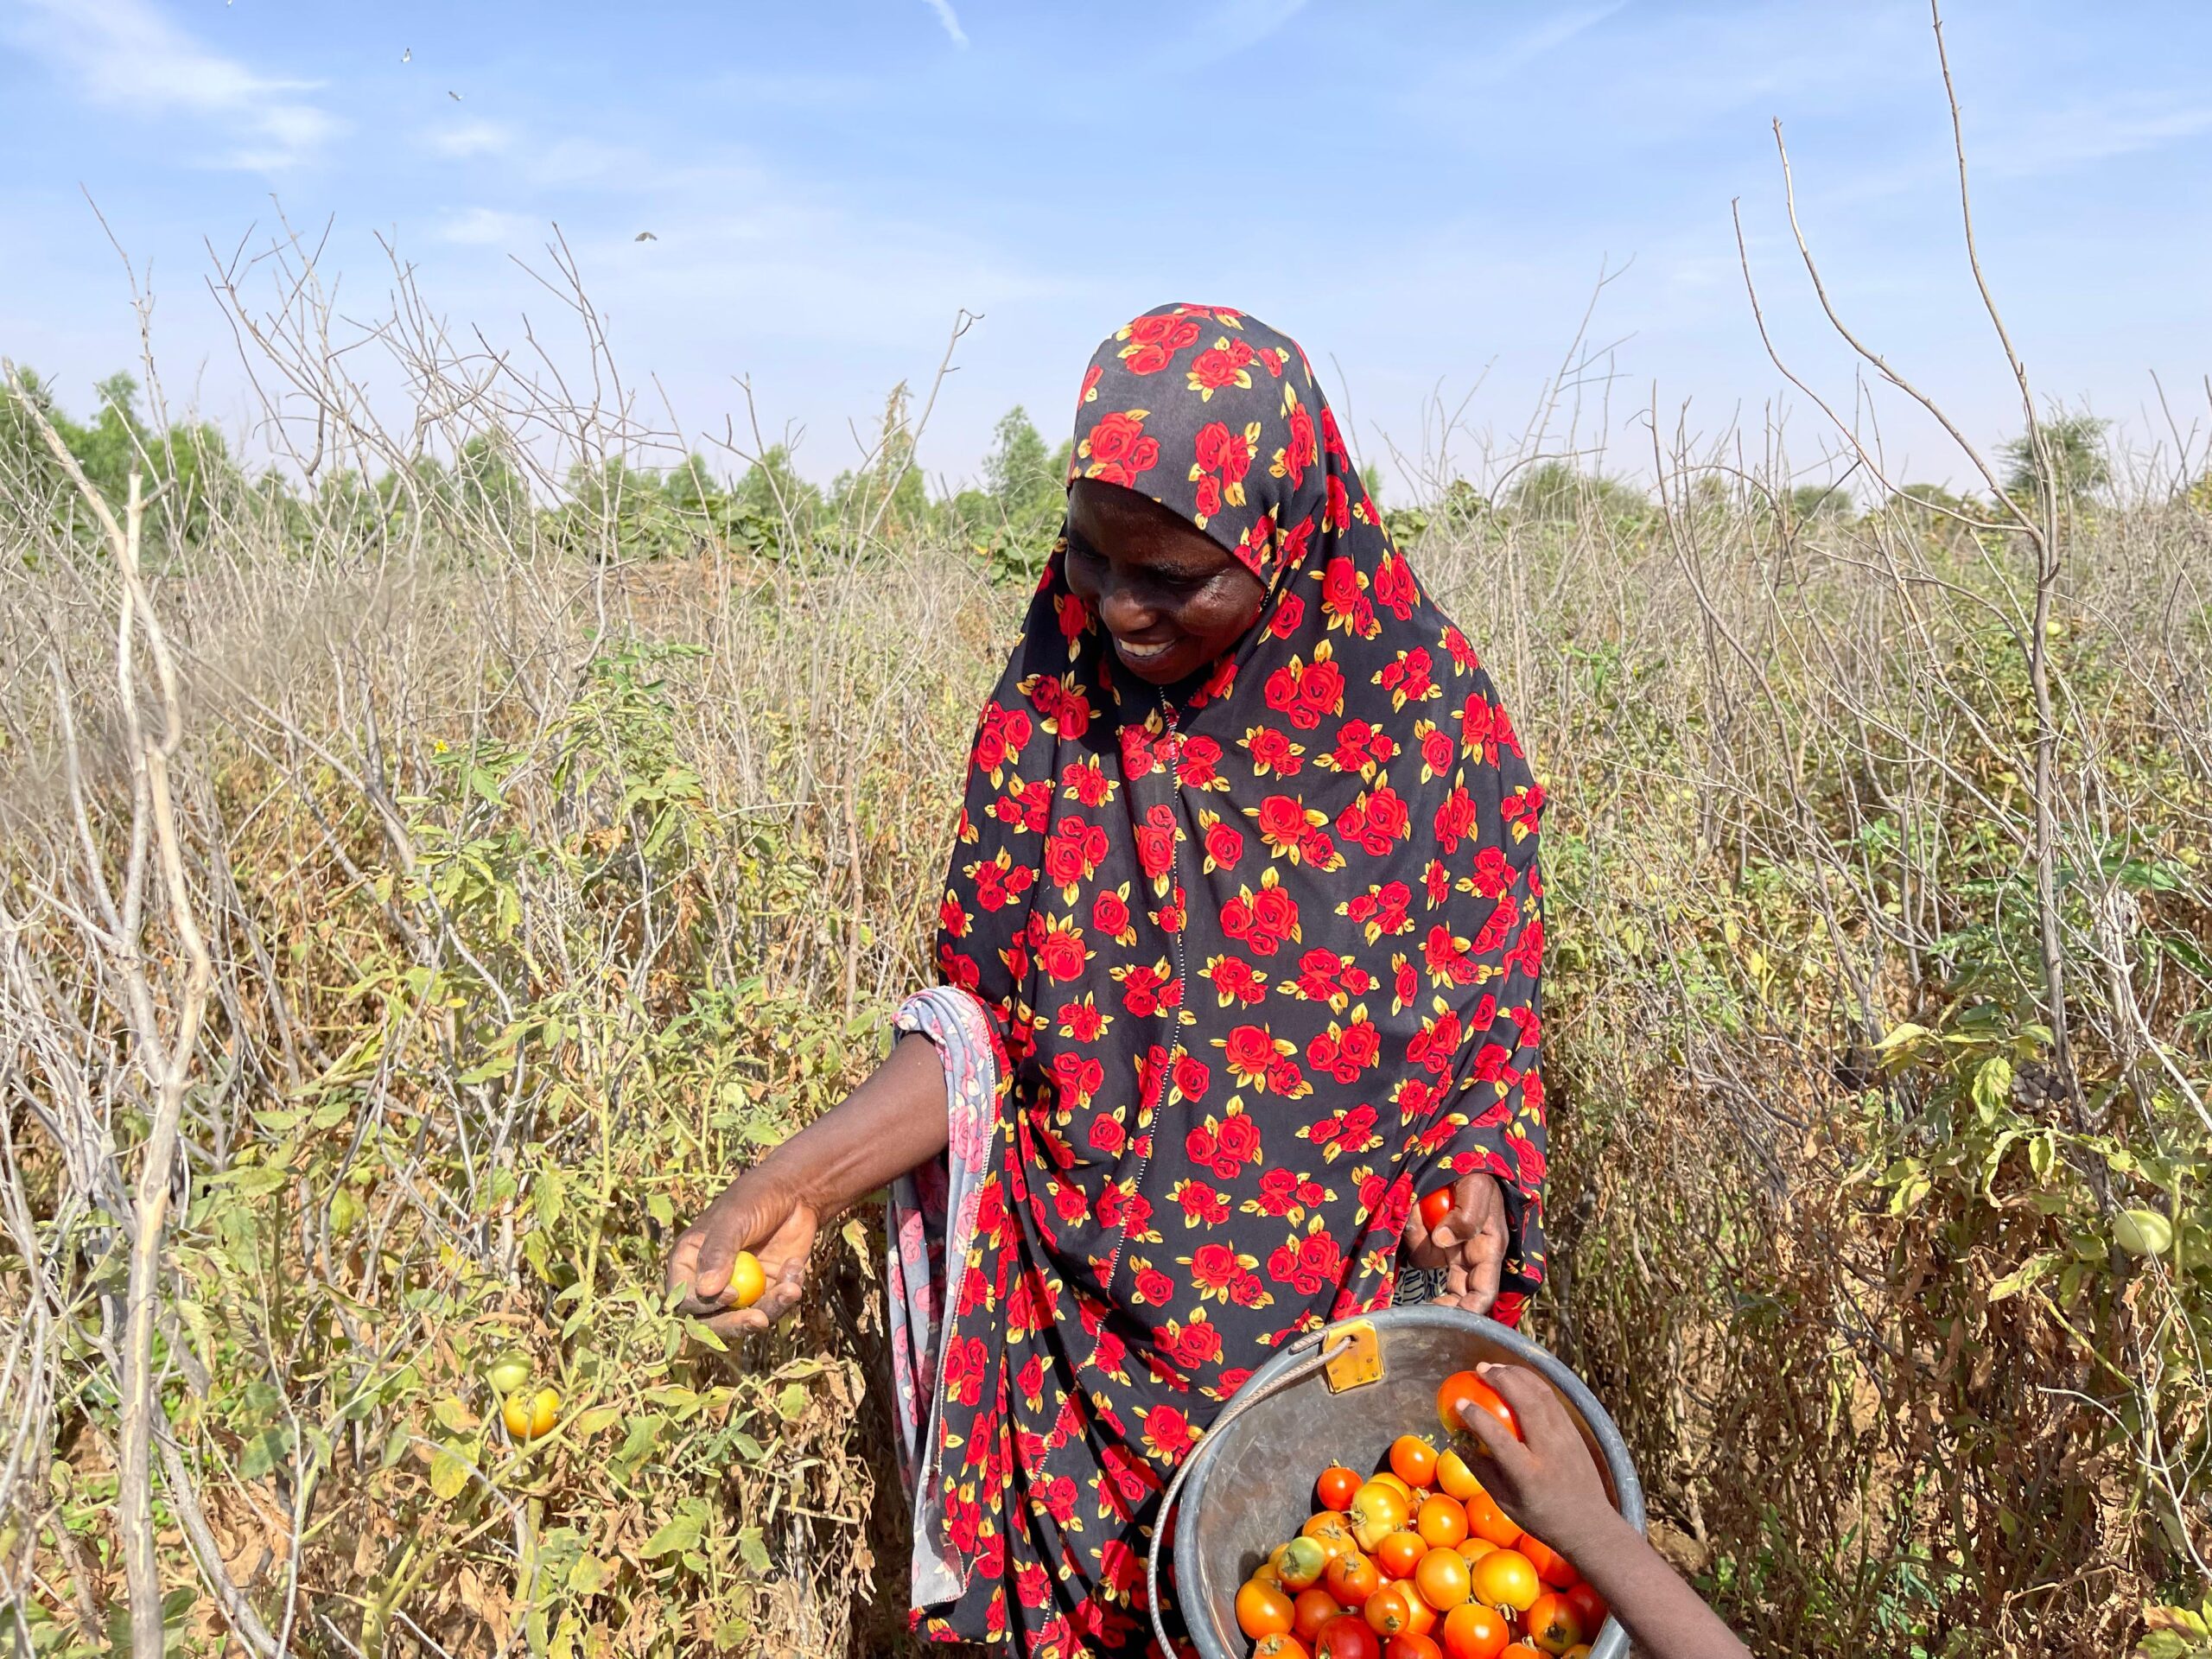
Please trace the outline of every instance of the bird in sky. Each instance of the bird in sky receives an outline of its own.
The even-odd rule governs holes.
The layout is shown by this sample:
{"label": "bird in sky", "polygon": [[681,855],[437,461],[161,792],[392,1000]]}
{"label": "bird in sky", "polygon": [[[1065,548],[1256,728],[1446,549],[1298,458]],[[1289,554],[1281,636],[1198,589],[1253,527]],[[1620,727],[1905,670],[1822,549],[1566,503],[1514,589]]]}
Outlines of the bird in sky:
{"label": "bird in sky", "polygon": [[456,91],[448,89],[448,97],[455,102],[462,101],[462,95]]}
{"label": "bird in sky", "polygon": [[633,239],[639,243],[658,239],[656,234],[649,231],[640,231]]}
{"label": "bird in sky", "polygon": [[411,47],[404,49],[403,53],[403,64],[411,62]]}

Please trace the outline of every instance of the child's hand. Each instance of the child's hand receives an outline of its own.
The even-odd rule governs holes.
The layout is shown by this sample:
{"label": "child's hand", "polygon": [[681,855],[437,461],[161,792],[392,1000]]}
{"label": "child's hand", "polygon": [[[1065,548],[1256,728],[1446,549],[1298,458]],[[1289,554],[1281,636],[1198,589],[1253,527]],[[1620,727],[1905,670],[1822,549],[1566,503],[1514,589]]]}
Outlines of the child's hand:
{"label": "child's hand", "polygon": [[1630,1630],[1637,1654],[1651,1659],[1751,1659],[1746,1649],[1607,1500],[1602,1478],[1563,1402],[1541,1377],[1525,1368],[1484,1363],[1477,1370],[1516,1412],[1522,1439],[1516,1441],[1480,1408],[1467,1409],[1462,1421],[1484,1448],[1469,1465],[1510,1516],[1573,1563]]}
{"label": "child's hand", "polygon": [[1485,1363],[1477,1371],[1515,1409],[1523,1440],[1516,1440],[1503,1432],[1496,1419],[1480,1408],[1467,1409],[1462,1421],[1482,1445],[1483,1454],[1469,1460],[1476,1474],[1502,1507],[1522,1528],[1571,1557],[1622,1522],[1606,1495],[1599,1471],[1565,1406],[1552,1387],[1535,1372],[1521,1367]]}

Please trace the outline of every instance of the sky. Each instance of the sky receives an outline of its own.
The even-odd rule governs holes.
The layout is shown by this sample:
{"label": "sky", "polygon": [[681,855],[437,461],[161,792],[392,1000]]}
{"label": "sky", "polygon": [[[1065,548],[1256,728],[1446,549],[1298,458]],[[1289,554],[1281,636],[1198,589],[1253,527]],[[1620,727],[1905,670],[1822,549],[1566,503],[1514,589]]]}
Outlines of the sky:
{"label": "sky", "polygon": [[[1746,295],[1732,203],[1776,346],[1811,389],[1871,433],[1900,478],[1972,481],[1929,418],[1858,386],[1851,357],[1821,318],[1789,230],[1772,123],[1787,137],[1800,216],[1838,312],[1983,444],[2019,429],[2019,399],[1962,258],[1950,124],[1923,0],[1138,0],[1086,8],[1009,0],[663,0],[651,7],[211,0],[0,0],[0,353],[35,366],[80,413],[96,379],[139,354],[124,254],[154,293],[153,340],[168,396],[248,436],[247,368],[207,281],[219,259],[267,246],[284,219],[310,238],[348,315],[372,316],[391,291],[388,243],[448,327],[510,347],[531,333],[573,365],[576,330],[543,284],[558,226],[627,375],[698,434],[753,406],[817,477],[850,465],[893,384],[929,387],[957,315],[974,313],[921,441],[921,462],[942,486],[973,476],[998,416],[1018,403],[1057,441],[1090,350],[1127,316],[1168,299],[1242,307],[1301,340],[1390,500],[1447,462],[1479,476],[1516,455],[1566,452],[1618,474],[1649,471],[1653,428],[1756,455],[1779,420],[1793,464],[1815,477],[1835,439],[1767,358]],[[2117,420],[2137,447],[2196,443],[2211,425],[2212,8],[2197,0],[1952,0],[1944,22],[1963,111],[1983,266],[2039,393]]]}

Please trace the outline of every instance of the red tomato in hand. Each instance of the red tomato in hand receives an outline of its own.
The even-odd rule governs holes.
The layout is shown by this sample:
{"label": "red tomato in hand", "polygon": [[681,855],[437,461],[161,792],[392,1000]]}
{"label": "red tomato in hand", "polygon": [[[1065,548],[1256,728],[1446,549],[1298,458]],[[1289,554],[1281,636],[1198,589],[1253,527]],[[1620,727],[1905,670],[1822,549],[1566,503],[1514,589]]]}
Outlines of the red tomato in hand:
{"label": "red tomato in hand", "polygon": [[1419,1212],[1425,1228],[1433,1232],[1452,1208],[1454,1194],[1449,1186],[1438,1189],[1422,1197],[1419,1203]]}
{"label": "red tomato in hand", "polygon": [[1447,1377],[1439,1389],[1437,1401],[1439,1417],[1447,1432],[1457,1433],[1467,1427],[1464,1414],[1466,1411],[1478,1408],[1489,1414],[1517,1440],[1522,1438],[1514,1408],[1494,1389],[1473,1371],[1459,1371]]}

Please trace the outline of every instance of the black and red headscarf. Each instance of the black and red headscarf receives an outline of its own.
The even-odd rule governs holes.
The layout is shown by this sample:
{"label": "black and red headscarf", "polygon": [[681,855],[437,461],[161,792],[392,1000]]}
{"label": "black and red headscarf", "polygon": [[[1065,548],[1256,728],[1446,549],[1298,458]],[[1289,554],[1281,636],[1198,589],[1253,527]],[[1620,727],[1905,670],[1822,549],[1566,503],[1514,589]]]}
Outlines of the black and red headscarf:
{"label": "black and red headscarf", "polygon": [[941,915],[940,971],[983,1004],[1003,1049],[997,1127],[973,1247],[955,1268],[960,1351],[948,1353],[941,1397],[944,1497],[965,1590],[920,1619],[931,1636],[1007,1640],[1027,1655],[1142,1651],[1142,1561],[1156,1492],[1225,1399],[1291,1335],[1389,1301],[1410,1204],[1458,1173],[1488,1171],[1503,1185],[1515,1239],[1496,1316],[1511,1319],[1541,1275],[1544,1117],[1537,1059],[1543,925],[1536,853],[1541,793],[1474,647],[1435,606],[1382,526],[1300,347],[1237,310],[1173,304],[1140,316],[1101,346],[1081,386],[1071,474],[1128,486],[1180,514],[1246,564],[1268,589],[1256,624],[1207,674],[1164,692],[1129,675],[1054,555],[978,728]]}

